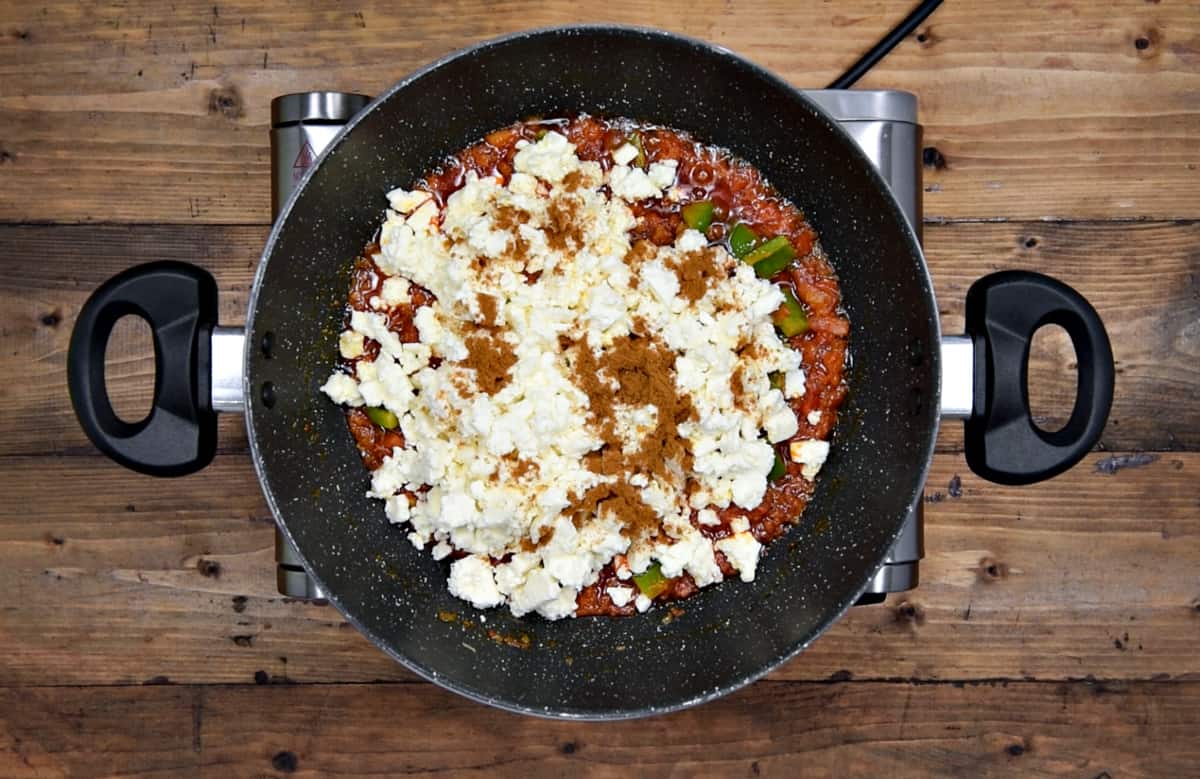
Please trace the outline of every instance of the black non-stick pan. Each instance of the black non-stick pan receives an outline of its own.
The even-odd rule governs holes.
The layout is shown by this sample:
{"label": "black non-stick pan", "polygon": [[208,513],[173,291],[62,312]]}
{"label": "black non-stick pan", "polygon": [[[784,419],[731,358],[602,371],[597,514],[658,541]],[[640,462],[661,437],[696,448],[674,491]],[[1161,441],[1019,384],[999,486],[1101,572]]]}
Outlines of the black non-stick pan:
{"label": "black non-stick pan", "polygon": [[[883,181],[835,122],[785,82],[723,49],[666,33],[632,28],[578,27],[530,32],[488,42],[446,58],[399,82],[365,109],[331,145],[283,209],[262,256],[245,325],[242,392],[253,461],[274,516],[333,605],[385,652],[428,679],[480,701],[520,712],[575,718],[621,718],[672,710],[714,698],[756,679],[799,652],[853,603],[888,551],[925,479],[941,412],[940,381],[968,393],[967,458],[976,473],[1013,484],[1052,476],[1079,460],[1095,442],[1106,420],[1114,371],[1107,337],[1095,312],[1076,292],[1042,275],[1010,272],[987,277],[972,287],[967,303],[969,337],[955,342],[965,368],[943,377],[937,306],[919,245]],[[816,494],[799,524],[766,549],[755,581],[717,584],[683,603],[677,615],[660,608],[627,619],[517,620],[501,609],[479,612],[446,592],[446,567],[406,543],[402,530],[389,525],[378,502],[365,497],[369,481],[341,411],[317,390],[334,365],[352,262],[380,225],[388,189],[410,185],[426,171],[491,130],[523,118],[580,113],[637,118],[683,130],[748,160],[806,213],[837,270],[852,328],[850,390]],[[152,264],[123,273],[100,288],[81,311],[71,342],[70,387],[81,425],[100,449],[128,467],[165,476],[195,471],[211,459],[215,445],[212,354],[217,292],[210,275],[192,265]],[[154,409],[141,424],[124,424],[114,415],[103,387],[103,352],[114,321],[129,312],[145,317],[154,331],[158,367]],[[1079,360],[1076,408],[1064,430],[1046,434],[1032,424],[1024,381],[1030,337],[1044,323],[1059,323],[1070,333]]]}

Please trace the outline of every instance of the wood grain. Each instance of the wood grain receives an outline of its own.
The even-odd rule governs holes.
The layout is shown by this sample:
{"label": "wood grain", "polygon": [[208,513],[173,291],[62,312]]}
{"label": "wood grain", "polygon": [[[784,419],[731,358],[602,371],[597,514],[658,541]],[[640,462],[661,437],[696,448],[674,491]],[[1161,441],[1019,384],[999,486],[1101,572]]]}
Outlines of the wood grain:
{"label": "wood grain", "polygon": [[[971,282],[997,269],[1024,268],[1052,274],[1075,286],[1095,304],[1111,333],[1118,373],[1115,402],[1101,445],[1111,449],[1200,449],[1200,444],[1200,290],[1200,223],[1104,223],[1068,224],[1023,222],[929,224],[924,238],[946,333],[963,332],[962,304]],[[221,292],[221,319],[226,325],[243,322],[253,274],[266,232],[266,227],[128,226],[0,226],[0,330],[9,345],[0,352],[0,374],[24,376],[23,381],[0,386],[0,454],[72,454],[92,451],[70,408],[65,386],[66,352],[75,317],[89,293],[110,276],[136,263],[162,259],[197,262],[215,275]],[[1030,384],[1049,430],[1064,422],[1075,392],[1074,357],[1064,332],[1043,339],[1030,367]],[[115,333],[109,344],[109,390],[118,408],[147,408],[153,385],[153,351],[144,335],[132,328]],[[246,451],[245,431],[239,418],[222,415],[219,443],[223,452]],[[946,424],[938,447],[943,451],[962,451],[961,424]],[[1170,414],[1144,413],[1172,397]]]}
{"label": "wood grain", "polygon": [[1140,777],[1192,775],[1200,755],[1194,734],[1200,723],[1200,683],[1013,683],[966,687],[888,683],[790,684],[764,682],[707,706],[649,720],[603,723],[548,722],[488,709],[428,685],[338,685],[318,687],[203,687],[53,688],[0,690],[0,772],[9,777],[135,775],[148,777],[438,775],[506,777],[549,776],[628,777],[633,767],[674,776],[1025,776]]}
{"label": "wood grain", "polygon": [[[372,1],[343,6],[148,0],[102,7],[60,0],[39,4],[5,3],[0,19],[0,181],[1,221],[262,223],[269,218],[268,105],[275,94],[313,89],[339,89],[376,94],[402,76],[452,50],[517,29],[572,22],[605,21],[656,26],[708,39],[753,59],[800,87],[823,86],[894,24],[901,10],[880,0],[800,5],[780,0],[733,4],[709,0],[648,4],[627,0],[606,3],[454,0],[429,13],[425,4]],[[1200,215],[1200,98],[1200,45],[1194,7],[1186,3],[1091,3],[1080,0],[1024,6],[1019,13],[986,0],[966,0],[946,5],[859,85],[912,90],[921,96],[926,144],[940,150],[945,166],[927,171],[925,214],[940,218],[1195,218]]]}
{"label": "wood grain", "polygon": [[[774,674],[776,680],[869,679],[947,680],[1104,678],[1138,681],[1200,675],[1200,575],[1200,453],[1096,456],[1051,482],[1021,489],[991,485],[971,475],[959,455],[938,455],[926,489],[927,557],[922,565],[923,586],[882,606],[855,608],[800,657]],[[413,679],[347,625],[332,607],[284,600],[274,591],[273,528],[247,458],[229,454],[195,477],[162,481],[130,473],[97,457],[5,458],[0,487],[7,500],[0,516],[0,591],[7,593],[0,615],[0,685],[131,684],[161,677],[180,683],[247,683],[255,678],[302,683]]]}
{"label": "wood grain", "polygon": [[[205,472],[177,481],[136,476],[97,456],[71,416],[64,383],[65,351],[77,311],[92,289],[122,268],[158,258],[197,262],[218,277],[223,323],[240,323],[269,219],[268,101],[276,94],[320,88],[375,92],[452,49],[520,28],[576,21],[614,21],[673,29],[726,45],[802,87],[825,84],[893,24],[904,9],[883,0],[611,3],[455,0],[438,5],[362,0],[351,5],[143,0],[107,4],[0,0],[0,415],[0,777],[17,776],[561,775],[814,776],[1200,776],[1200,573],[1200,143],[1200,17],[1194,3],[1066,0],[1013,7],[981,0],[948,2],[859,85],[917,92],[924,126],[926,245],[945,332],[959,332],[966,287],[989,271],[1024,267],[1061,277],[1095,302],[1111,333],[1118,371],[1115,405],[1098,452],[1050,483],[1019,489],[986,484],[965,469],[959,425],[944,427],[926,489],[927,549],[920,589],[848,613],[797,659],[747,689],[696,710],[645,721],[600,725],[533,720],[482,707],[415,679],[356,633],[331,606],[283,599],[274,591],[273,526],[252,471],[240,418],[221,417],[221,454]],[[1061,332],[1040,336],[1029,370],[1040,424],[1062,422],[1074,390],[1073,355]],[[122,325],[109,344],[110,389],[119,410],[145,408],[153,369],[144,329]]]}

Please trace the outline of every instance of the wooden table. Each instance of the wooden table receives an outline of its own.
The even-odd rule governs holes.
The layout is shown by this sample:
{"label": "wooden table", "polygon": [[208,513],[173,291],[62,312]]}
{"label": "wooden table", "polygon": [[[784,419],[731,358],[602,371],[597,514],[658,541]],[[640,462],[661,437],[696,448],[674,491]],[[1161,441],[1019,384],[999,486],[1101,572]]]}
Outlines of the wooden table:
{"label": "wooden table", "polygon": [[[1200,6],[1179,2],[1010,4],[951,0],[861,84],[917,92],[925,128],[925,238],[946,331],[960,330],[963,295],[972,280],[997,268],[1037,268],[1075,285],[1097,305],[1111,332],[1119,372],[1112,415],[1098,451],[1052,483],[1020,489],[989,485],[966,470],[957,424],[944,430],[926,490],[927,550],[920,590],[850,613],[803,655],[758,684],[705,707],[646,721],[601,725],[539,721],[484,708],[420,681],[384,657],[328,607],[276,596],[270,515],[256,485],[239,419],[223,419],[219,457],[204,473],[172,481],[133,475],[96,454],[71,415],[64,383],[66,346],[79,305],[104,278],[135,263],[170,257],[202,264],[218,277],[223,321],[240,323],[269,218],[268,107],[272,95],[321,87],[376,93],[407,72],[455,48],[514,29],[580,20],[663,26],[719,42],[806,87],[823,85],[889,28],[905,8],[875,0],[797,4],[783,0],[658,2],[351,3],[13,2],[0,3],[0,463],[0,776],[130,773],[158,776],[408,773],[657,775],[1060,774],[1081,777],[1200,774],[1200,134]],[[109,346],[110,392],[131,418],[147,407],[153,355],[144,327],[121,325]],[[1064,337],[1040,336],[1031,375],[1039,415],[1060,421],[1073,393],[1072,351]]]}

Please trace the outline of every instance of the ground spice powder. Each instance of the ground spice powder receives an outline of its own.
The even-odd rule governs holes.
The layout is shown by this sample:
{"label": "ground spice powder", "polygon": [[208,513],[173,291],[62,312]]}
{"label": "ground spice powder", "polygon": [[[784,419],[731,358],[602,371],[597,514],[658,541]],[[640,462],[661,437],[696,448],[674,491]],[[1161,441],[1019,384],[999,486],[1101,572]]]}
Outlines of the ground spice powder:
{"label": "ground spice powder", "polygon": [[[692,466],[686,440],[679,435],[678,424],[696,414],[691,401],[677,392],[674,381],[676,355],[656,338],[634,334],[618,338],[598,356],[584,342],[570,344],[573,380],[588,397],[594,426],[604,446],[584,459],[587,467],[594,472],[615,478],[614,482],[598,485],[579,496],[572,496],[573,511],[584,518],[606,508],[620,520],[627,535],[635,539],[658,535],[660,520],[656,512],[644,503],[637,488],[627,480],[635,474],[654,475],[672,483]],[[653,405],[657,411],[655,428],[642,438],[640,447],[628,453],[623,452],[623,444],[615,429],[616,407],[619,403],[635,406]]]}
{"label": "ground spice powder", "polygon": [[718,262],[716,249],[704,248],[688,252],[682,256],[679,261],[670,263],[671,268],[675,273],[680,283],[680,296],[693,303],[701,299],[717,279],[728,277],[727,273]]}

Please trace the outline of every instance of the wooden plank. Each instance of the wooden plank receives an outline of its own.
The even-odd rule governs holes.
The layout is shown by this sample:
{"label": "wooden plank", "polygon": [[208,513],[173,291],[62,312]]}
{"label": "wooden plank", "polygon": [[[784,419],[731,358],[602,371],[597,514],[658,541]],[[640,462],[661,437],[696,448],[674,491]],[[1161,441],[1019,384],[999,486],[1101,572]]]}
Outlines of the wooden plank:
{"label": "wooden plank", "polygon": [[[1200,448],[1200,430],[1191,429],[1193,421],[1200,423],[1200,284],[1200,223],[1047,223],[1026,222],[993,225],[953,224],[925,226],[925,245],[945,334],[963,332],[963,304],[971,283],[991,272],[1010,269],[1032,270],[1054,276],[1076,288],[1096,307],[1109,333],[1116,364],[1115,394],[1109,421],[1100,443],[1101,448],[1163,450]],[[1073,350],[1068,335],[1059,327],[1044,328],[1045,337],[1036,339],[1027,379],[1034,407],[1043,429],[1054,430],[1065,424],[1074,400],[1077,380]],[[945,424],[938,448],[949,451],[961,451],[961,424]]]}
{"label": "wooden plank", "polygon": [[[993,486],[971,475],[959,455],[938,455],[926,491],[927,550],[920,589],[879,606],[854,609],[804,653],[773,676],[778,680],[869,679],[967,680],[1002,678],[1068,679],[1089,676],[1116,679],[1188,678],[1200,673],[1200,574],[1200,453],[1131,456],[1115,462],[1100,454],[1047,484],[1024,488]],[[283,600],[275,594],[271,525],[249,463],[244,456],[220,456],[211,468],[188,479],[152,480],[93,457],[5,458],[0,480],[6,508],[0,511],[0,591],[7,593],[0,611],[0,685],[139,683],[159,677],[182,683],[244,683],[255,679],[307,683],[413,679],[341,620],[332,607]]]}
{"label": "wooden plank", "polygon": [[[347,7],[153,1],[99,8],[59,0],[35,5],[7,2],[0,69],[0,221],[70,221],[260,223],[268,219],[268,107],[271,96],[318,88],[378,93],[405,74],[459,47],[517,29],[573,22],[602,21],[658,26],[711,40],[749,57],[803,88],[824,85],[896,23],[902,9],[878,0],[825,4],[764,0],[734,5],[713,0],[678,0],[650,5],[632,0],[605,3],[454,0],[430,15],[421,7],[372,0]],[[908,89],[921,95],[926,144],[941,151],[945,166],[927,171],[926,213],[937,218],[1048,217],[1200,217],[1200,148],[1193,141],[1200,132],[1200,51],[1193,7],[1185,3],[1091,3],[1078,0],[1010,9],[985,0],[966,0],[945,6],[860,84],[864,87]]]}
{"label": "wooden plank", "polygon": [[[1200,329],[1200,223],[1107,223],[1067,224],[1019,222],[930,224],[925,234],[928,254],[946,333],[962,332],[962,303],[971,282],[997,269],[1024,268],[1050,273],[1075,286],[1096,305],[1109,328],[1118,365],[1116,396],[1110,422],[1101,443],[1109,449],[1200,449]],[[108,277],[136,263],[159,259],[195,261],[215,274],[221,291],[221,318],[226,325],[243,322],[254,268],[266,233],[266,227],[106,226],[8,226],[0,230],[0,329],[10,346],[0,352],[0,373],[24,378],[0,389],[0,454],[67,454],[93,451],[72,415],[65,386],[66,352],[74,320],[87,295]],[[1074,395],[1075,374],[1068,340],[1062,331],[1040,343],[1030,369],[1030,386],[1049,429],[1064,421]],[[110,392],[118,408],[147,408],[153,384],[153,353],[149,340],[133,328],[115,333],[110,343]],[[222,415],[220,445],[223,451],[246,451],[245,431],[239,418]],[[943,451],[962,451],[961,424],[946,424],[938,447]],[[1167,404],[1171,413],[1145,413]]]}
{"label": "wooden plank", "polygon": [[[22,376],[22,381],[0,389],[0,430],[4,430],[0,453],[63,454],[95,451],[80,429],[70,405],[66,382],[66,360],[71,333],[79,310],[90,294],[108,278],[134,265],[161,259],[196,263],[216,275],[220,291],[220,322],[241,325],[245,317],[253,275],[269,228],[262,226],[223,229],[107,225],[86,227],[42,226],[5,227],[0,232],[0,332],[7,344],[0,354],[4,375]],[[152,343],[134,328],[118,328],[108,342],[108,392],[116,409],[148,408],[153,389],[154,363]],[[246,451],[247,446],[242,418],[223,414],[220,418],[219,443],[222,450]]]}
{"label": "wooden plank", "polygon": [[1016,683],[978,687],[884,683],[805,684],[764,682],[703,707],[653,719],[600,724],[545,721],[485,708],[428,685],[339,685],[316,687],[203,687],[49,688],[0,690],[0,772],[13,778],[49,775],[94,776],[117,773],[159,777],[222,776],[361,776],[365,775],[552,776],[626,777],[632,766],[686,776],[943,776],[988,775],[1126,777],[1194,775],[1200,768],[1200,747],[1193,735],[1200,724],[1200,683]]}

